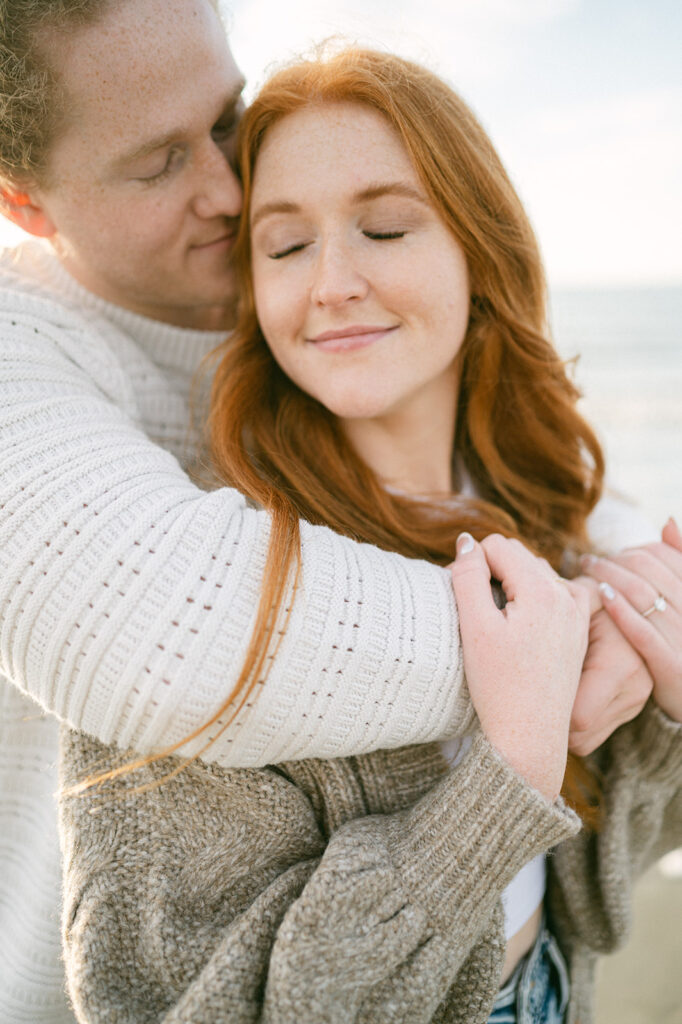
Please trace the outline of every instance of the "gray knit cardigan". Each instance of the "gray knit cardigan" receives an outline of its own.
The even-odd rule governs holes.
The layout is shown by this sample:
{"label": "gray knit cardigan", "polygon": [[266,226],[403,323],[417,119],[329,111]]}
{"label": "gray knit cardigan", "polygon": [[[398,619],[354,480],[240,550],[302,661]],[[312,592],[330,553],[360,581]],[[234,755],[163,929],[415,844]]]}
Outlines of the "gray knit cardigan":
{"label": "gray knit cardigan", "polygon": [[[505,951],[500,894],[520,868],[536,854],[550,851],[546,907],[572,976],[569,1024],[591,1024],[595,957],[623,945],[629,931],[633,879],[661,854],[682,842],[682,729],[650,703],[635,721],[619,729],[591,759],[601,778],[607,820],[598,835],[588,833],[561,800],[550,805],[499,757],[479,731],[462,763],[449,770],[436,744],[330,761],[309,760],[260,769],[224,769],[196,762],[159,787],[136,793],[132,788],[161,777],[175,763],[167,761],[114,784],[109,791],[61,799],[65,884],[64,939],[69,985],[78,1020],[90,1024],[392,1024],[482,1024],[487,1021],[499,982]],[[68,786],[122,756],[82,735],[65,731],[62,743],[62,782]]]}

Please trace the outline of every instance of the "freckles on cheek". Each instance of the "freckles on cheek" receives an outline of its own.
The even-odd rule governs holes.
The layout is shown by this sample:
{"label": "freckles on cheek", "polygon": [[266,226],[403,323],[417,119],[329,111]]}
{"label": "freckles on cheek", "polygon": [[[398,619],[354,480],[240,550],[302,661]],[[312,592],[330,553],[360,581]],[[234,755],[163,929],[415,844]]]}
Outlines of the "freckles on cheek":
{"label": "freckles on cheek", "polygon": [[276,283],[254,275],[254,299],[256,314],[263,333],[268,343],[272,337],[275,342],[285,329],[290,318],[291,298],[286,288],[279,287]]}

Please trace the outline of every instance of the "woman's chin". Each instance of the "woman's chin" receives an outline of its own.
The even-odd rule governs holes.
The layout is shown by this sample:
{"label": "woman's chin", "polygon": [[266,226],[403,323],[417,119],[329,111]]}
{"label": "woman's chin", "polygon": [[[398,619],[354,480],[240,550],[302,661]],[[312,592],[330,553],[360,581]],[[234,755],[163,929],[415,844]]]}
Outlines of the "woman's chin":
{"label": "woman's chin", "polygon": [[334,416],[341,420],[351,420],[374,419],[388,413],[392,404],[388,396],[377,392],[376,386],[365,389],[349,383],[332,389],[327,381],[327,387],[304,389]]}
{"label": "woman's chin", "polygon": [[338,400],[323,403],[330,413],[342,421],[354,421],[376,419],[381,417],[386,411],[384,403],[380,403],[373,399],[362,400],[354,396],[346,400]]}

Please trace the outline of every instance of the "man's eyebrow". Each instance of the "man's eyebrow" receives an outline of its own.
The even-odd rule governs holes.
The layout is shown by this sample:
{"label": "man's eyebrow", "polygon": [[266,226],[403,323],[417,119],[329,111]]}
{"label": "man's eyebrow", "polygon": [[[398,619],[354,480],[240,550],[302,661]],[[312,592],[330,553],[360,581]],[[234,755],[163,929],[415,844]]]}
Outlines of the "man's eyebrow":
{"label": "man's eyebrow", "polygon": [[[156,137],[147,140],[142,144],[117,157],[113,165],[114,170],[120,169],[133,162],[170,145],[187,132],[181,125],[170,131]],[[245,79],[241,79],[235,87],[226,98],[224,103],[216,119],[216,123],[227,114],[235,111],[246,83]]]}
{"label": "man's eyebrow", "polygon": [[[387,195],[395,195],[428,205],[428,200],[422,192],[413,186],[402,182],[374,183],[354,193],[352,197],[352,202],[358,204],[380,198]],[[293,202],[283,200],[263,204],[256,209],[251,218],[251,231],[264,217],[279,213],[295,213],[300,212],[300,206]]]}

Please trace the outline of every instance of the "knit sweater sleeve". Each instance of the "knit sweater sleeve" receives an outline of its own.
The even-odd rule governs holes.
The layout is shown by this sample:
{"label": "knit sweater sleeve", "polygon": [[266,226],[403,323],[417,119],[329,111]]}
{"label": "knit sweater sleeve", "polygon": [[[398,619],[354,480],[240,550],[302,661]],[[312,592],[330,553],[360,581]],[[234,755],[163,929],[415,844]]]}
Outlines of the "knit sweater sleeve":
{"label": "knit sweater sleeve", "polygon": [[[327,833],[323,816],[315,811],[314,786],[302,788],[281,770],[222,770],[198,763],[187,767],[172,781],[122,800],[110,795],[62,800],[65,873],[65,952],[71,992],[80,1021],[110,1020],[120,1024],[216,1024],[327,1022],[331,1024],[429,1021],[478,948],[480,974],[469,993],[477,1007],[493,999],[505,951],[500,932],[499,894],[526,861],[578,830],[577,818],[560,801],[551,805],[514,774],[479,733],[462,763],[411,803],[394,812],[352,817]],[[68,784],[102,760],[103,749],[84,737],[67,736],[62,757]],[[348,783],[342,769],[335,779],[333,764],[323,788],[327,798],[341,802]]]}
{"label": "knit sweater sleeve", "polygon": [[609,953],[625,944],[631,924],[633,887],[636,879],[662,855],[682,844],[682,724],[672,721],[651,699],[636,719],[620,728],[589,759],[602,791],[603,822],[597,831],[585,830],[560,846],[550,861],[550,903],[563,945],[569,950],[579,941],[598,953]]}
{"label": "knit sweater sleeve", "polygon": [[[132,397],[120,364],[78,321],[60,320],[35,297],[16,310],[0,309],[0,671],[50,712],[101,740],[143,752],[167,748],[206,723],[229,696],[243,662],[260,593],[269,533],[269,518],[229,488],[206,493],[195,486],[170,454],[154,444],[135,422]],[[204,755],[224,765],[256,766],[292,758],[337,756],[441,738],[454,733],[466,712],[457,617],[446,571],[341,538],[326,529],[302,524],[302,584],[277,655],[254,697]]]}

